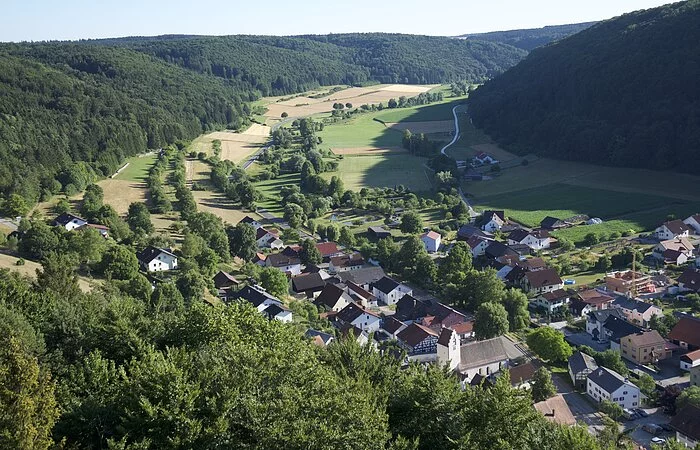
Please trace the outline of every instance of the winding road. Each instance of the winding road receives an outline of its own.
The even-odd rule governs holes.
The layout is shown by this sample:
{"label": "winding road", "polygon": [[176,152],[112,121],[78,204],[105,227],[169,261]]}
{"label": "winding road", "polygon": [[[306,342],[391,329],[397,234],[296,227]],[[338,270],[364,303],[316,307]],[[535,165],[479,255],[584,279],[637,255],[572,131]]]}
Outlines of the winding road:
{"label": "winding road", "polygon": [[[458,121],[457,109],[462,105],[457,105],[453,107],[452,111],[454,119],[455,131],[454,136],[451,142],[444,146],[441,150],[441,154],[448,156],[446,152],[447,149],[458,141],[460,136],[459,119]],[[463,192],[461,185],[458,190],[461,197],[463,201],[467,206],[471,217],[478,215],[473,209],[467,198]],[[464,113],[466,114],[466,110]]]}

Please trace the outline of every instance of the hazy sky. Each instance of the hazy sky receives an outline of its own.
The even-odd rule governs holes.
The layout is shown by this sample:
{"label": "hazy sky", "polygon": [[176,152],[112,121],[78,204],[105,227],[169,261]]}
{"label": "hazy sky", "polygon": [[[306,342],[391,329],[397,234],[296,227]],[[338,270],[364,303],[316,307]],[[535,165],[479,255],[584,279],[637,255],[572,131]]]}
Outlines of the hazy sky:
{"label": "hazy sky", "polygon": [[53,40],[165,34],[274,34],[279,35],[354,32],[393,32],[438,35],[455,35],[478,32],[524,28],[606,19],[626,12],[667,4],[670,0],[528,0],[447,0],[437,1],[415,0],[283,0],[252,1],[248,0],[0,0],[0,41]]}

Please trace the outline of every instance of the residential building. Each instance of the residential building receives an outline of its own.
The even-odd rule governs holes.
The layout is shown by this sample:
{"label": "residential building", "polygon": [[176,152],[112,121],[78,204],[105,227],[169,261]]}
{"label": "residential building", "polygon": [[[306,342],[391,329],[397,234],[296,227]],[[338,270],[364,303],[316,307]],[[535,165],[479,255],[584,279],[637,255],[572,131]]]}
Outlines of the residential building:
{"label": "residential building", "polygon": [[533,250],[540,250],[549,248],[551,242],[548,230],[537,230],[529,231],[522,229],[516,229],[508,235],[508,245],[526,245]]}
{"label": "residential building", "polygon": [[489,246],[492,241],[492,239],[475,235],[474,235],[469,238],[466,241],[469,246],[471,250],[472,256],[475,258],[484,255],[487,247]]}
{"label": "residential building", "polygon": [[292,290],[297,294],[304,294],[308,298],[314,298],[318,296],[326,284],[321,273],[317,272],[313,273],[302,274],[292,278]]}
{"label": "residential building", "polygon": [[514,250],[506,245],[498,241],[491,241],[484,251],[485,256],[490,259],[496,260],[505,256],[518,257],[520,256],[519,253]]}
{"label": "residential building", "polygon": [[457,235],[457,239],[463,241],[468,241],[471,237],[475,236],[481,238],[489,240],[493,240],[494,238],[493,233],[485,232],[478,227],[468,224],[463,224],[459,229]]}
{"label": "residential building", "polygon": [[88,224],[88,221],[84,219],[69,213],[61,213],[54,221],[54,225],[63,227],[66,231],[72,231],[83,226]]}
{"label": "residential building", "polygon": [[90,229],[93,229],[97,231],[104,238],[108,238],[109,236],[109,227],[103,226],[104,225],[92,224],[88,223],[83,225],[75,229],[78,231],[82,231]]}
{"label": "residential building", "polygon": [[644,331],[622,337],[620,340],[621,352],[622,357],[640,365],[655,364],[660,360],[670,357],[670,351],[666,351],[666,340],[655,330]]}
{"label": "residential building", "polygon": [[262,223],[255,219],[249,216],[246,216],[237,223],[241,224],[239,223],[244,223],[248,224],[252,226],[257,230],[257,229],[263,227]]}
{"label": "residential building", "polygon": [[421,235],[421,239],[428,253],[434,253],[438,251],[440,247],[441,243],[441,235],[433,230],[428,232]]}
{"label": "residential building", "polygon": [[606,290],[619,294],[625,295],[632,294],[634,295],[649,292],[655,292],[655,288],[650,276],[630,270],[624,271],[617,271],[606,274],[605,280]]}
{"label": "residential building", "polygon": [[265,308],[261,313],[270,320],[277,320],[284,323],[288,323],[292,322],[293,318],[293,314],[291,310],[281,304],[272,304]]}
{"label": "residential building", "polygon": [[521,280],[521,288],[532,295],[537,295],[558,290],[563,287],[563,282],[562,280],[554,269],[546,269],[533,272],[526,272]]}
{"label": "residential building", "polygon": [[306,337],[312,340],[313,343],[321,347],[327,347],[335,338],[333,335],[323,332],[311,329],[308,329],[305,334]]}
{"label": "residential building", "polygon": [[399,320],[406,322],[416,322],[433,329],[437,331],[444,327],[452,328],[454,326],[468,322],[467,317],[455,309],[436,301],[415,299],[412,295],[405,295],[396,303],[396,310],[394,317]]}
{"label": "residential building", "polygon": [[408,326],[407,325],[391,316],[389,316],[384,318],[381,324],[381,329],[392,338],[396,339],[399,332]]}
{"label": "residential building", "polygon": [[504,211],[496,211],[486,210],[479,219],[476,224],[481,230],[486,232],[493,233],[501,229],[505,223],[505,216]]}
{"label": "residential building", "polygon": [[602,342],[609,342],[611,349],[621,352],[621,340],[626,336],[644,331],[644,329],[630,323],[616,316],[612,316],[607,318],[603,326],[603,332],[599,339]]}
{"label": "residential building", "polygon": [[381,239],[391,237],[391,233],[383,228],[378,226],[370,226],[372,227],[368,227],[368,234],[370,237],[374,237],[376,239]]}
{"label": "residential building", "polygon": [[700,386],[700,365],[697,365],[689,369],[690,373],[690,385],[693,386]]}
{"label": "residential building", "polygon": [[587,376],[587,394],[597,402],[608,400],[626,409],[636,408],[640,406],[641,402],[641,394],[640,389],[618,373],[604,367],[598,367]]}
{"label": "residential building", "polygon": [[345,284],[345,289],[346,293],[350,295],[353,299],[355,301],[360,304],[365,308],[372,307],[377,307],[378,305],[376,296],[355,283],[349,280]]}
{"label": "residential building", "polygon": [[217,289],[234,287],[237,288],[241,283],[234,277],[228,273],[223,271],[219,271],[213,278],[214,284]]}
{"label": "residential building", "polygon": [[532,360],[516,365],[512,365],[508,368],[511,385],[516,388],[527,389],[531,389],[531,382],[535,373],[542,365],[539,360]]}
{"label": "residential building", "polygon": [[700,349],[700,318],[696,318],[689,316],[681,318],[668,335],[668,339],[682,348],[691,351],[698,349]]}
{"label": "residential building", "polygon": [[330,311],[338,312],[352,302],[352,298],[341,288],[333,284],[328,283],[324,287],[314,302],[314,304]]}
{"label": "residential building", "polygon": [[685,354],[680,357],[680,367],[682,370],[691,371],[692,368],[696,367],[700,367],[700,350],[695,350]]}
{"label": "residential building", "polygon": [[266,267],[272,267],[277,269],[284,273],[294,276],[301,274],[301,260],[297,257],[288,255],[284,253],[268,254],[265,262]]}
{"label": "residential building", "polygon": [[315,245],[321,255],[323,261],[328,262],[331,257],[338,256],[342,255],[343,253],[338,247],[336,243],[328,241],[330,242],[326,242],[316,243]]}
{"label": "residential building", "polygon": [[668,260],[669,263],[677,263],[678,257],[677,253],[685,256],[686,260],[693,258],[695,249],[691,242],[685,237],[679,237],[674,239],[662,241],[653,248],[652,252],[652,256],[657,259],[665,262]]}
{"label": "residential building", "polygon": [[666,222],[657,228],[656,228],[654,232],[654,236],[658,239],[663,241],[673,239],[680,237],[688,237],[690,232],[691,227],[680,220],[674,220],[672,221]]}
{"label": "residential building", "polygon": [[387,305],[395,305],[401,297],[406,294],[412,295],[412,289],[386,276],[372,284],[372,293],[376,296],[378,301]]}
{"label": "residential building", "polygon": [[655,316],[662,317],[663,313],[661,308],[651,303],[636,299],[623,296],[618,296],[612,303],[612,307],[621,309],[627,321],[644,327],[648,326],[649,321]]}
{"label": "residential building", "polygon": [[461,342],[465,343],[468,341],[473,340],[474,336],[474,330],[473,332],[474,322],[472,321],[467,321],[461,323],[450,326],[449,328],[458,334]]}
{"label": "residential building", "polygon": [[177,268],[178,262],[178,257],[168,250],[149,246],[136,255],[142,269],[148,272],[156,272],[173,270]]}
{"label": "residential building", "polygon": [[690,227],[693,233],[696,234],[700,234],[700,214],[695,214],[691,216],[690,216],[684,220],[683,219],[683,223]]}
{"label": "residential building", "polygon": [[700,292],[700,270],[696,268],[692,267],[687,267],[678,279],[678,286],[680,291],[685,292]]}
{"label": "residential building", "polygon": [[590,307],[589,309],[590,311],[607,309],[611,307],[614,300],[614,297],[608,295],[598,290],[594,289],[586,289],[577,293],[578,298],[583,302]]}
{"label": "residential building", "polygon": [[589,374],[595,370],[598,366],[593,357],[579,351],[577,351],[568,359],[568,371],[575,388],[584,391],[587,387],[587,379]]}
{"label": "residential building", "polygon": [[558,309],[564,307],[570,302],[570,294],[566,291],[562,289],[557,289],[557,290],[541,294],[532,301],[533,305],[544,308],[550,315]]}
{"label": "residential building", "polygon": [[553,230],[566,227],[567,225],[565,222],[557,218],[551,216],[547,216],[540,222],[540,226],[542,229]]}
{"label": "residential building", "polygon": [[351,302],[341,310],[338,313],[335,317],[335,319],[346,323],[356,327],[368,333],[372,333],[379,330],[381,320],[380,319],[379,315],[365,309],[360,305],[354,302]]}
{"label": "residential building", "polygon": [[409,356],[436,353],[437,349],[438,333],[431,329],[415,323],[412,323],[398,333],[396,337],[400,345],[405,348]]}
{"label": "residential building", "polygon": [[590,312],[594,310],[590,305],[578,298],[575,297],[570,299],[569,310],[574,318],[578,318],[587,317]]}
{"label": "residential building", "polygon": [[571,426],[576,424],[576,420],[573,415],[567,403],[562,394],[558,394],[546,400],[534,404],[534,408],[538,411],[543,414],[546,419],[558,424],[563,425]]}
{"label": "residential building", "polygon": [[386,276],[385,273],[381,267],[375,267],[369,266],[351,271],[341,272],[337,274],[337,278],[343,282],[352,281],[366,290],[371,291],[372,289],[371,285]]}
{"label": "residential building", "polygon": [[283,306],[283,303],[278,299],[270,294],[263,288],[259,286],[247,286],[238,291],[233,297],[235,299],[248,302],[249,303],[261,313],[271,305]]}
{"label": "residential building", "polygon": [[273,248],[273,243],[275,246],[274,248],[280,248],[284,246],[279,244],[278,245],[279,236],[275,233],[266,229],[263,227],[259,227],[256,231],[256,241],[258,248]]}
{"label": "residential building", "polygon": [[484,152],[478,152],[473,158],[473,165],[490,165],[497,164],[500,162],[494,158],[490,155]]}
{"label": "residential building", "polygon": [[355,253],[351,254],[348,254],[337,256],[330,257],[329,272],[333,273],[337,273],[361,269],[365,265],[365,261],[360,253]]}
{"label": "residential building", "polygon": [[700,444],[700,408],[691,404],[678,411],[669,424],[676,432],[676,441],[687,448],[694,449]]}

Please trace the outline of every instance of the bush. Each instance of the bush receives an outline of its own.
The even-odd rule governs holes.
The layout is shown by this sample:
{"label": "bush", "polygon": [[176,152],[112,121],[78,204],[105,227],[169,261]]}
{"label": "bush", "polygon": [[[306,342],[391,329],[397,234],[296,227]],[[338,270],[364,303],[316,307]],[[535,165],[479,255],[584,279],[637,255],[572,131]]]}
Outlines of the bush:
{"label": "bush", "polygon": [[20,258],[16,261],[15,265],[18,266],[24,266],[25,264],[25,259],[21,258]]}
{"label": "bush", "polygon": [[608,400],[603,400],[599,405],[600,411],[606,414],[614,420],[618,420],[623,414],[623,408],[619,405]]}

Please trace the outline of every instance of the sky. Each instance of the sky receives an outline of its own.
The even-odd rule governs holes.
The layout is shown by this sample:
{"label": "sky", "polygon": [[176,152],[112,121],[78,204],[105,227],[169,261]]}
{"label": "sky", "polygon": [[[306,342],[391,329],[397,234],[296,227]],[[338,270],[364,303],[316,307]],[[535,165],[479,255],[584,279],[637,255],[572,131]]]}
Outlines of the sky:
{"label": "sky", "polygon": [[209,0],[0,0],[0,41],[74,40],[79,39],[132,36],[149,36],[167,34],[191,34],[214,35],[249,34],[283,35],[355,32],[390,32],[450,36],[481,32],[538,27],[606,19],[631,11],[663,5],[671,1],[639,0],[445,0],[437,1],[415,0],[297,0],[291,1]]}

